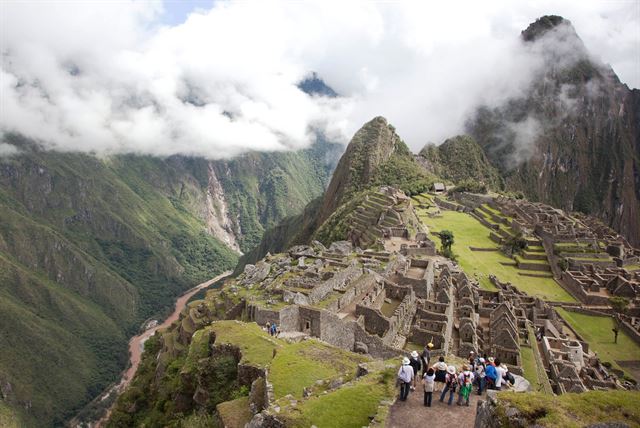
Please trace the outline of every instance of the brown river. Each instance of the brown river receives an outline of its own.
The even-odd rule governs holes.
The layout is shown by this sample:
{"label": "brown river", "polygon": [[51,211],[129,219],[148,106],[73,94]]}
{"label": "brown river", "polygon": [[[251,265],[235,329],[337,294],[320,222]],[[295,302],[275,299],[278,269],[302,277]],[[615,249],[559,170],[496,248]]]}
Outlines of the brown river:
{"label": "brown river", "polygon": [[[181,312],[191,297],[199,291],[205,288],[231,274],[230,270],[217,276],[188,290],[176,300],[174,311],[162,323],[148,329],[129,340],[129,352],[130,362],[129,367],[123,374],[120,382],[101,395],[101,400],[112,394],[120,395],[127,387],[133,378],[139,366],[144,348],[144,343],[159,330],[167,328],[178,319]],[[102,419],[91,425],[97,428],[104,426],[109,416],[111,409],[106,414]],[[72,421],[71,425],[74,425]]]}

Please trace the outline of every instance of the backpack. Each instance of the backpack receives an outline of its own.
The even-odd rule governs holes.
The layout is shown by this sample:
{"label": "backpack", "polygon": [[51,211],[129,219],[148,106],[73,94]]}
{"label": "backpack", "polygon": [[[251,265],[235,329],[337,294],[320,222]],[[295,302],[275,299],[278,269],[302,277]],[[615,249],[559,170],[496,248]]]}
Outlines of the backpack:
{"label": "backpack", "polygon": [[457,376],[455,375],[448,374],[447,382],[447,386],[449,387],[451,391],[455,391],[458,383],[457,378]]}
{"label": "backpack", "polygon": [[472,383],[471,373],[465,371],[463,381],[463,385],[468,386],[466,385],[471,385]]}

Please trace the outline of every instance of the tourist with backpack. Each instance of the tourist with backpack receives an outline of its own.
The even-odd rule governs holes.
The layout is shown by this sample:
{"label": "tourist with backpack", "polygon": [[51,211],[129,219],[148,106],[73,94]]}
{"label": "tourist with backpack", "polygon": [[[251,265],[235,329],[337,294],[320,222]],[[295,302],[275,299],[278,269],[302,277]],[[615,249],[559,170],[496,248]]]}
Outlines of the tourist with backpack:
{"label": "tourist with backpack", "polygon": [[485,358],[479,358],[475,370],[475,377],[478,388],[477,393],[479,395],[481,395],[485,388]]}
{"label": "tourist with backpack", "polygon": [[419,377],[419,373],[421,369],[421,363],[420,358],[418,352],[414,350],[414,351],[411,352],[410,364],[413,369],[414,375],[413,381],[413,385],[411,386],[411,390],[415,390],[415,389],[417,382],[417,378]]}
{"label": "tourist with backpack", "polygon": [[459,391],[459,395],[457,405],[461,406],[464,399],[466,406],[469,406],[469,398],[472,388],[474,377],[473,373],[470,365],[465,365],[462,372],[458,375]]}
{"label": "tourist with backpack", "polygon": [[446,381],[447,368],[448,368],[447,364],[446,364],[443,356],[440,356],[438,362],[434,364],[433,368],[435,373],[435,378],[436,386],[435,391],[438,391],[438,385],[443,385]]}
{"label": "tourist with backpack", "polygon": [[411,367],[409,359],[407,357],[403,357],[402,364],[398,372],[397,376],[398,382],[400,385],[400,401],[406,401],[410,390],[411,383],[414,377],[413,368]]}
{"label": "tourist with backpack", "polygon": [[458,384],[458,380],[456,374],[456,370],[454,366],[448,366],[445,380],[445,384],[444,388],[440,397],[440,402],[443,402],[447,392],[449,392],[448,406],[452,405],[454,395]]}
{"label": "tourist with backpack", "polygon": [[431,407],[432,399],[432,395],[434,390],[435,384],[435,372],[433,368],[429,368],[423,377],[424,391],[424,406]]}

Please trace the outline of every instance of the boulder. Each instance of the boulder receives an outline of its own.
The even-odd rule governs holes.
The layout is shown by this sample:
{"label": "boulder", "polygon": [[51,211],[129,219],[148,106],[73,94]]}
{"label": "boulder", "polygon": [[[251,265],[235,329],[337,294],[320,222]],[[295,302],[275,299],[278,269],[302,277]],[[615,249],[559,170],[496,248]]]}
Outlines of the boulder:
{"label": "boulder", "polygon": [[329,248],[329,252],[336,253],[345,255],[350,254],[353,250],[352,243],[349,241],[336,241],[331,244]]}
{"label": "boulder", "polygon": [[362,354],[368,354],[368,346],[362,342],[357,341],[354,345],[354,352]]}

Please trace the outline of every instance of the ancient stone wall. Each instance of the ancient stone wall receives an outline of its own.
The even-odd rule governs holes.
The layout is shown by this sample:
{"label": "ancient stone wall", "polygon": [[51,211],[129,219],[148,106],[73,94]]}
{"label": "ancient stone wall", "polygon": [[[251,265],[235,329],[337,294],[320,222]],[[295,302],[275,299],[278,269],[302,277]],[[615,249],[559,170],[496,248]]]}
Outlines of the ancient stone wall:
{"label": "ancient stone wall", "polygon": [[356,316],[364,316],[364,324],[367,332],[378,335],[381,338],[390,329],[390,320],[383,315],[380,310],[358,304],[356,307]]}
{"label": "ancient stone wall", "polygon": [[333,313],[326,311],[321,311],[321,331],[320,338],[326,342],[338,347],[349,350],[353,350],[355,341],[354,338],[354,331],[353,322],[344,322]]}
{"label": "ancient stone wall", "polygon": [[295,305],[290,305],[285,307],[279,311],[279,326],[282,331],[300,331],[300,323],[299,306]]}
{"label": "ancient stone wall", "polygon": [[298,310],[299,314],[299,318],[300,324],[299,331],[305,332],[315,337],[320,338],[322,333],[321,318],[321,310],[308,307],[300,306]]}
{"label": "ancient stone wall", "polygon": [[308,296],[310,304],[315,304],[321,300],[334,289],[345,289],[349,283],[358,277],[363,273],[362,268],[358,266],[350,266],[338,272],[331,278],[321,283],[312,289]]}

